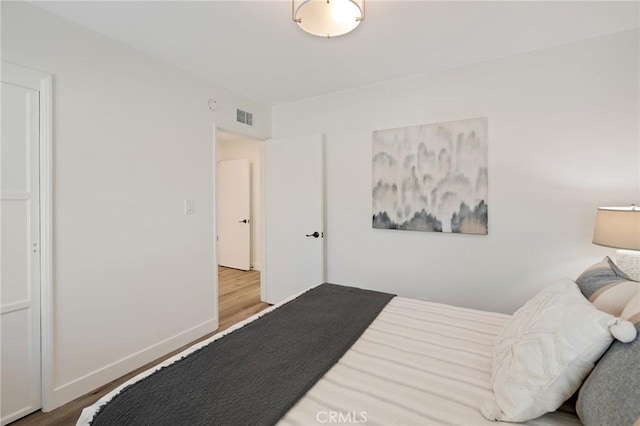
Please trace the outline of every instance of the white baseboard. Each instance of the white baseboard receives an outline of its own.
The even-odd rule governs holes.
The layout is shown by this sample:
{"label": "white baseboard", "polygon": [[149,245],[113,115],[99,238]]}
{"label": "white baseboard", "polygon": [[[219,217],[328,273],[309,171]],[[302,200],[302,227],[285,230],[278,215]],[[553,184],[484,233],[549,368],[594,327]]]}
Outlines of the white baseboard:
{"label": "white baseboard", "polygon": [[185,345],[205,335],[214,331],[218,328],[217,318],[200,324],[194,327],[126,357],[63,385],[54,388],[53,393],[52,410],[90,392],[111,381],[116,379]]}
{"label": "white baseboard", "polygon": [[255,270],[260,271],[261,269],[261,264],[257,262],[251,265],[252,269]]}

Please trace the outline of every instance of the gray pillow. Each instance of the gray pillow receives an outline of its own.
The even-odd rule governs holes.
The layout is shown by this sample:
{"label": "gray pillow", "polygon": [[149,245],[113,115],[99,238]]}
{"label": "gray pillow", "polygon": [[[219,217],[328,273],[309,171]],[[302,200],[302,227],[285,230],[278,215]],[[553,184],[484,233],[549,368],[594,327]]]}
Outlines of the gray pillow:
{"label": "gray pillow", "polygon": [[584,296],[598,309],[606,312],[617,317],[633,295],[638,292],[640,284],[627,276],[624,272],[619,269],[609,257],[605,257],[604,259],[588,268],[576,279],[576,283]]}
{"label": "gray pillow", "polygon": [[580,390],[576,408],[577,413],[585,426],[632,426],[636,421],[640,422],[640,322],[636,322],[635,326],[639,334],[633,342],[627,344],[616,340],[596,365]]}

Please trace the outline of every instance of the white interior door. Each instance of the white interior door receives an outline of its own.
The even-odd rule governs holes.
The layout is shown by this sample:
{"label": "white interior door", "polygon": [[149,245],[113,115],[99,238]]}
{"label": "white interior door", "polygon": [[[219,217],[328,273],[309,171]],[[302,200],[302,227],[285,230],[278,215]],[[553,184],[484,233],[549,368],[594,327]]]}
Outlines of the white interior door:
{"label": "white interior door", "polygon": [[246,158],[239,160],[228,160],[218,162],[217,171],[218,180],[217,187],[217,205],[218,265],[244,270],[250,270],[251,241],[250,232],[251,227],[250,208],[251,191],[250,174],[250,163]]}
{"label": "white interior door", "polygon": [[269,303],[277,303],[298,292],[324,282],[323,171],[323,140],[321,134],[288,138],[268,140],[263,146],[263,157],[262,166],[264,230],[262,280],[263,291],[262,298]]}
{"label": "white interior door", "polygon": [[0,329],[1,334],[0,395],[1,421],[3,425],[39,409],[41,405],[40,291],[39,158],[39,91],[7,83],[3,80],[2,84],[1,137],[0,158],[1,176],[1,300]]}

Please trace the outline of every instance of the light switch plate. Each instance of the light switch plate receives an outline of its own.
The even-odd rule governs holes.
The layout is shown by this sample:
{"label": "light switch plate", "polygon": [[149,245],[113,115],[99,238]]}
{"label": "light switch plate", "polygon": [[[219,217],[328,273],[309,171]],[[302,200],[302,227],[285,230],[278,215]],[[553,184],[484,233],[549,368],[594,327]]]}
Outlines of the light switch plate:
{"label": "light switch plate", "polygon": [[185,214],[189,215],[190,214],[195,214],[195,200],[185,200],[184,205],[185,203]]}

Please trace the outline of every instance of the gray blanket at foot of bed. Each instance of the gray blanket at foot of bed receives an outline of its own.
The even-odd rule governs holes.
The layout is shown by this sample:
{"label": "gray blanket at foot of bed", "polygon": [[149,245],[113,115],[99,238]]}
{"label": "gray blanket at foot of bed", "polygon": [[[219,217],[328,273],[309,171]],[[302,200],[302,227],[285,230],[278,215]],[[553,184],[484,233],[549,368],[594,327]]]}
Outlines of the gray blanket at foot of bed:
{"label": "gray blanket at foot of bed", "polygon": [[394,296],[389,294],[330,284],[324,284],[305,293],[261,318],[214,342],[125,389],[99,410],[91,425],[274,425],[346,352]]}

